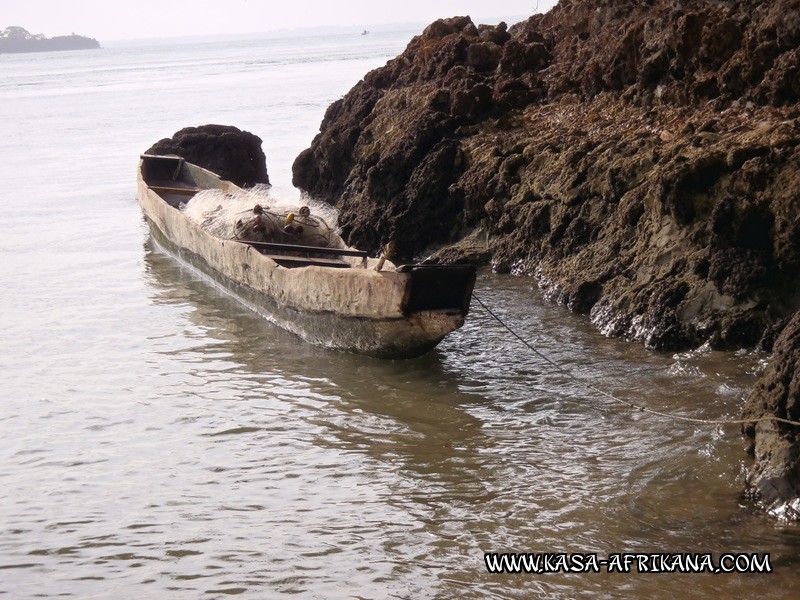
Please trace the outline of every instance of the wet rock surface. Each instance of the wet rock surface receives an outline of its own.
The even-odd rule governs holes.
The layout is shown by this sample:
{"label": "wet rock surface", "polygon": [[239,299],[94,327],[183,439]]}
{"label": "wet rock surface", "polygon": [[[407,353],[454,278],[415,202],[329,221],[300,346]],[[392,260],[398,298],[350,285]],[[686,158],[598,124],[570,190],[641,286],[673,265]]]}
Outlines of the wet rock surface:
{"label": "wet rock surface", "polygon": [[145,152],[149,154],[165,155],[174,154],[182,157],[188,161],[211,171],[241,187],[250,187],[257,184],[269,184],[265,155],[261,147],[262,141],[258,136],[231,126],[209,124],[197,127],[187,127],[177,132],[170,138],[161,139]]}
{"label": "wet rock surface", "polygon": [[437,21],[411,40],[404,52],[368,75],[326,112],[319,134],[293,165],[293,183],[313,196],[337,205],[347,242],[374,252],[394,240],[399,259],[426,258],[432,261],[491,261],[495,270],[536,276],[551,298],[589,316],[604,333],[639,340],[653,350],[678,350],[706,343],[717,349],[756,347],[768,350],[799,304],[796,286],[800,265],[800,0],[673,2],[669,0],[562,0],[552,11],[509,27],[476,25],[467,16]]}
{"label": "wet rock surface", "polygon": [[[745,496],[759,502],[771,513],[784,520],[800,521],[800,427],[771,421],[763,421],[747,425],[743,429],[747,443],[746,450],[756,458],[753,466],[748,473]],[[776,341],[773,357],[766,371],[749,397],[744,412],[744,418],[757,419],[771,415],[794,421],[800,421],[800,312],[798,312]]]}

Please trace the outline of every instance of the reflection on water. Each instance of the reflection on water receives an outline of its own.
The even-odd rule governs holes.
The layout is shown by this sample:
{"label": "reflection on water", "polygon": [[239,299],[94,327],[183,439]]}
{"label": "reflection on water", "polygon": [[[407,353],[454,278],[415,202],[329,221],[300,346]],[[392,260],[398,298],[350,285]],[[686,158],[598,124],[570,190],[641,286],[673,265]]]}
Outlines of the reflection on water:
{"label": "reflection on water", "polygon": [[[246,597],[394,598],[663,597],[666,592],[706,598],[723,594],[780,597],[793,587],[800,538],[796,529],[778,527],[738,502],[742,456],[738,432],[663,420],[605,401],[551,368],[508,335],[476,305],[466,325],[429,354],[413,361],[384,361],[319,349],[277,328],[152,246],[148,239],[142,257],[143,296],[116,325],[128,360],[115,364],[94,358],[107,375],[78,381],[53,364],[54,374],[64,378],[62,393],[46,387],[41,398],[11,405],[0,421],[11,441],[0,477],[15,493],[2,499],[1,589],[12,597],[64,595],[105,598],[114,590],[143,597]],[[705,352],[668,356],[644,352],[640,346],[600,337],[585,320],[542,301],[530,281],[485,274],[478,279],[480,297],[547,356],[606,390],[658,409],[701,417],[735,416],[758,367],[758,357]],[[488,575],[482,553],[491,552],[769,552],[775,572],[770,575]]]}

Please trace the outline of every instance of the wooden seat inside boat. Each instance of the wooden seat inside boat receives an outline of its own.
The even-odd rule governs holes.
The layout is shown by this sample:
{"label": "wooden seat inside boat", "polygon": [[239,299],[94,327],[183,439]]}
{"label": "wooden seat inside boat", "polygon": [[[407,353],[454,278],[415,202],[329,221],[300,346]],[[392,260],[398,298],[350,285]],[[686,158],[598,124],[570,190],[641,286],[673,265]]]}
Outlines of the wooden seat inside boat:
{"label": "wooden seat inside boat", "polygon": [[170,194],[188,196],[193,196],[201,191],[200,188],[178,183],[180,182],[171,182],[168,184],[162,184],[159,182],[150,186],[154,191],[160,195],[166,194]]}
{"label": "wooden seat inside boat", "polygon": [[[240,243],[249,245],[264,255],[269,257],[280,265],[289,268],[308,266],[321,266],[337,268],[350,268],[351,264],[338,257],[348,256],[361,258],[366,266],[367,252],[351,249],[308,246],[244,240],[234,240]],[[333,257],[327,258],[317,256],[321,254]]]}
{"label": "wooden seat inside boat", "polygon": [[316,258],[296,256],[268,254],[263,254],[273,260],[281,266],[289,268],[293,268],[311,266],[317,266],[337,268],[350,268],[351,264],[339,259],[334,259]]}
{"label": "wooden seat inside boat", "polygon": [[159,181],[149,185],[151,189],[164,199],[164,201],[174,208],[178,208],[189,201],[193,197],[202,190],[199,188],[178,182],[163,182]]}

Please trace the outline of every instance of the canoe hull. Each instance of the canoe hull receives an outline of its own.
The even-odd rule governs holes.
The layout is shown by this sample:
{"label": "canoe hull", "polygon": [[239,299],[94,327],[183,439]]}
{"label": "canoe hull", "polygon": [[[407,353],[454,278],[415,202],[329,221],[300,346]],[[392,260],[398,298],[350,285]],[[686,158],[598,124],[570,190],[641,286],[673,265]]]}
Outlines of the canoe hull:
{"label": "canoe hull", "polygon": [[457,313],[449,313],[442,311],[427,311],[413,314],[408,317],[397,317],[384,319],[342,315],[322,312],[316,313],[302,312],[280,304],[270,297],[225,276],[211,267],[204,258],[172,243],[158,228],[152,220],[148,219],[152,237],[160,249],[187,265],[199,271],[212,282],[232,294],[245,305],[276,325],[301,337],[304,341],[320,346],[385,359],[401,359],[418,357],[433,349],[447,334],[463,326],[464,317]]}
{"label": "canoe hull", "polygon": [[[410,358],[422,355],[434,347],[449,333],[462,326],[469,305],[444,309],[407,311],[413,277],[410,273],[391,270],[378,272],[370,268],[333,269],[318,266],[290,269],[284,268],[246,244],[213,237],[175,208],[145,181],[140,161],[138,184],[139,201],[156,243],[169,254],[198,270],[270,321],[315,345],[381,358]],[[214,174],[184,163],[184,168],[190,168],[195,179],[203,179],[203,188],[214,182]],[[234,191],[239,189],[219,179],[219,189]],[[468,282],[467,296],[471,291],[472,282]]]}

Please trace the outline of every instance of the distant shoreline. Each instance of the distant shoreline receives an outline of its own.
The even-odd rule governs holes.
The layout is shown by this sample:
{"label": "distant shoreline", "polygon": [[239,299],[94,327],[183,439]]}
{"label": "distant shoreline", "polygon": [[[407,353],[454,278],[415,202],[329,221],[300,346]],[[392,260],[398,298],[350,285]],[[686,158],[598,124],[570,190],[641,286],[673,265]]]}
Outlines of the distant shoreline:
{"label": "distant shoreline", "polygon": [[39,35],[32,35],[22,28],[18,27],[10,27],[0,33],[0,54],[23,53],[92,49],[100,49],[100,43],[95,39],[73,34],[68,36],[57,36],[50,38]]}

